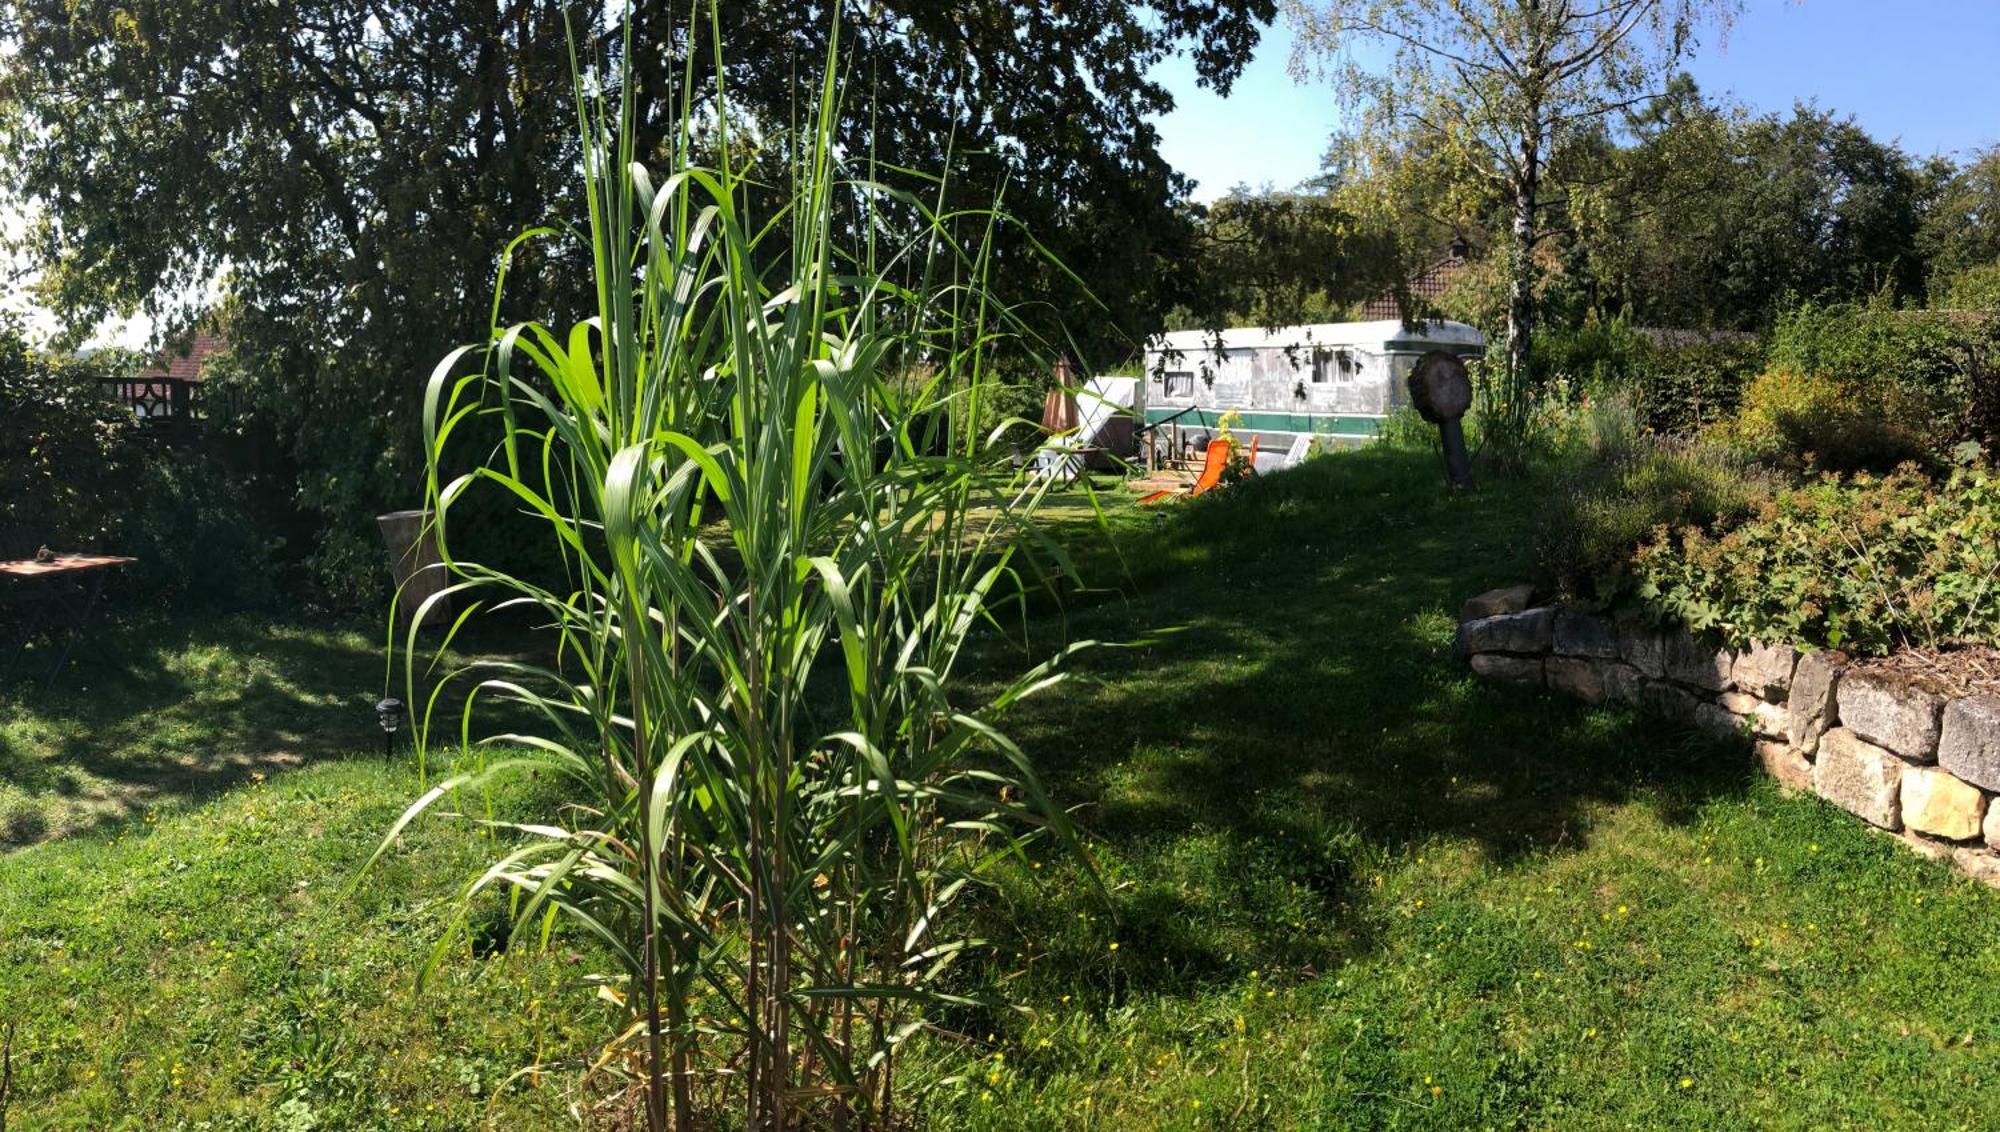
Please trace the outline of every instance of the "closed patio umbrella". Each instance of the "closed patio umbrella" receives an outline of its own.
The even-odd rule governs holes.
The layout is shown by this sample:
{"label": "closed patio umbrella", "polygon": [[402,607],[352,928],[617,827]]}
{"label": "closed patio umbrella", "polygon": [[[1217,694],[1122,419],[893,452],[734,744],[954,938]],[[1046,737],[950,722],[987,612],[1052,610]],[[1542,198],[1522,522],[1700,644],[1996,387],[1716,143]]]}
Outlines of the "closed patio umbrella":
{"label": "closed patio umbrella", "polygon": [[1073,393],[1062,387],[1051,388],[1046,396],[1041,417],[1041,425],[1052,434],[1066,433],[1076,429],[1080,422],[1078,407]]}

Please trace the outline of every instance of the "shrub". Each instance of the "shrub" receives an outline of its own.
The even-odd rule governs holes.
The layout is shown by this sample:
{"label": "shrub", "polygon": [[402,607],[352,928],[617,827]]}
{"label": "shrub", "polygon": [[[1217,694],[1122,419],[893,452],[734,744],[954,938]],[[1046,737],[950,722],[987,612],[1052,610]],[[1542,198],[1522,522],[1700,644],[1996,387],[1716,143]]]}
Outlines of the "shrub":
{"label": "shrub", "polygon": [[30,553],[41,543],[63,550],[102,550],[114,547],[122,508],[136,503],[130,480],[139,455],[133,444],[135,424],[131,410],[101,391],[95,370],[32,351],[15,326],[0,326],[0,486],[0,540],[8,544],[0,554]]}
{"label": "shrub", "polygon": [[1536,525],[1538,584],[1550,591],[1575,600],[1613,602],[1631,596],[1634,579],[1630,568],[1634,552],[1661,528],[1720,529],[1749,515],[1770,488],[1768,479],[1733,451],[1708,441],[1656,438],[1606,443],[1559,481]]}
{"label": "shrub", "polygon": [[1929,444],[1924,421],[1927,411],[1895,387],[1871,390],[1855,382],[1789,368],[1771,368],[1752,379],[1736,416],[1718,428],[1718,436],[1770,462],[1797,470],[1816,469],[1838,472],[1892,468],[1927,457]]}
{"label": "shrub", "polygon": [[1898,310],[1882,306],[1805,304],[1782,317],[1776,327],[1766,369],[1746,395],[1744,410],[1728,427],[1734,437],[1785,463],[1825,470],[1886,472],[1910,458],[1942,469],[1955,445],[1970,439],[1991,446],[1997,425],[1995,367],[2000,364],[2000,319],[1980,313]]}
{"label": "shrub", "polygon": [[1018,423],[1009,428],[1009,422],[1040,422],[1044,399],[1051,386],[1046,378],[1037,379],[1023,373],[1015,380],[998,380],[979,400],[979,419],[974,427],[981,436],[994,436],[1012,452],[1024,454],[1037,448],[1048,435],[1038,429],[1021,427]]}
{"label": "shrub", "polygon": [[1830,474],[1761,502],[1753,518],[1724,532],[1688,525],[1659,530],[1634,559],[1640,597],[1657,611],[1697,630],[1716,630],[1732,640],[1761,639],[1879,654],[1904,644],[1933,646],[1963,639],[2000,644],[2000,481],[1983,463],[1956,467],[1941,486],[1909,466],[1882,477],[1864,473],[1845,479]]}
{"label": "shrub", "polygon": [[1585,390],[1599,391],[1623,388],[1629,374],[1640,365],[1651,344],[1621,320],[1590,319],[1576,327],[1544,329],[1534,338],[1534,364],[1541,381],[1566,380]]}
{"label": "shrub", "polygon": [[134,571],[135,584],[149,600],[189,607],[232,609],[262,607],[274,600],[273,564],[280,541],[264,533],[237,478],[220,462],[195,447],[153,451],[139,464],[130,485],[117,549],[139,559]]}
{"label": "shrub", "polygon": [[271,596],[270,567],[274,542],[260,534],[238,481],[210,452],[203,436],[182,436],[167,444],[136,420],[130,407],[105,392],[100,381],[128,366],[132,359],[114,354],[77,359],[43,354],[29,348],[16,330],[0,327],[0,485],[0,557],[29,554],[42,544],[59,551],[100,551],[136,556],[138,565],[118,578],[124,604],[176,602],[231,607],[261,604]]}
{"label": "shrub", "polygon": [[1593,399],[1624,397],[1645,430],[1666,434],[1686,434],[1723,419],[1734,410],[1745,383],[1762,361],[1762,345],[1753,338],[1689,335],[1686,341],[1663,344],[1618,320],[1591,320],[1575,328],[1546,330],[1535,342],[1536,367],[1543,383],[1566,380]]}
{"label": "shrub", "polygon": [[2000,312],[2000,263],[1990,263],[1967,268],[1953,275],[1944,285],[1942,306],[1949,309],[1964,311]]}
{"label": "shrub", "polygon": [[1627,377],[1625,388],[1645,428],[1658,433],[1685,435],[1727,418],[1735,410],[1750,376],[1757,372],[1763,356],[1763,344],[1752,337],[1740,340],[1717,339],[1676,346],[1649,346]]}

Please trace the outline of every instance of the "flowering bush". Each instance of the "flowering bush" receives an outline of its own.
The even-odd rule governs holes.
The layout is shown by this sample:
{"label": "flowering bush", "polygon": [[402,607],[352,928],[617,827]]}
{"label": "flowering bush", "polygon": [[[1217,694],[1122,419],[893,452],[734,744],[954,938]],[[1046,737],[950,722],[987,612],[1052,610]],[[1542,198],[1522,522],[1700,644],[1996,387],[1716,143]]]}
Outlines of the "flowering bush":
{"label": "flowering bush", "polygon": [[2000,478],[1967,447],[1959,452],[1960,463],[1941,485],[1908,466],[1886,476],[1860,474],[1844,479],[1831,475],[1764,500],[1751,519],[1721,534],[1695,526],[1658,529],[1632,560],[1640,597],[1655,609],[1698,630],[1716,629],[1732,640],[1760,638],[1879,654],[1905,644],[1934,646],[1960,640],[2000,644]]}

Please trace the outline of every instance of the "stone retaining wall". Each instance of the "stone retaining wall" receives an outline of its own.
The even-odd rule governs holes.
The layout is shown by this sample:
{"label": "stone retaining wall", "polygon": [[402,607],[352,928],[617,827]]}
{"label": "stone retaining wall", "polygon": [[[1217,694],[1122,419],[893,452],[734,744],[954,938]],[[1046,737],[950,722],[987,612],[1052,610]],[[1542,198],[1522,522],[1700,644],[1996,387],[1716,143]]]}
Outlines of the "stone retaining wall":
{"label": "stone retaining wall", "polygon": [[1855,665],[1838,652],[1799,653],[1788,647],[1756,644],[1741,650],[1714,647],[1678,630],[1658,630],[1562,607],[1529,607],[1533,591],[1523,585],[1478,596],[1462,609],[1455,649],[1476,675],[1492,681],[1545,688],[1594,703],[1619,702],[1721,736],[1748,737],[1762,767],[1788,789],[1812,792],[1900,839],[1929,857],[1951,860],[1969,874],[2000,888],[2000,737],[2000,697],[1982,694],[1948,699]]}

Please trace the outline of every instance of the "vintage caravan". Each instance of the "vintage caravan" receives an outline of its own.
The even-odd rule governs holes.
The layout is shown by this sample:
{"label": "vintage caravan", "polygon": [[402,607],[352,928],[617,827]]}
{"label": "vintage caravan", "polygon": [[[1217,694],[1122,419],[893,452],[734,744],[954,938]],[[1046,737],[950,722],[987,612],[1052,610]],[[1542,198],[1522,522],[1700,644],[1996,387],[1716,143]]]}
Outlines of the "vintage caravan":
{"label": "vintage caravan", "polygon": [[1223,414],[1234,409],[1240,418],[1234,429],[1242,438],[1259,437],[1264,452],[1281,454],[1314,438],[1325,444],[1361,443],[1376,436],[1386,416],[1409,401],[1405,380],[1419,356],[1442,349],[1469,359],[1484,354],[1485,339],[1473,326],[1436,319],[1410,324],[1394,319],[1366,322],[1165,333],[1147,342],[1144,375],[1138,394],[1156,453],[1165,454],[1176,441],[1184,454],[1200,452],[1217,429]]}

